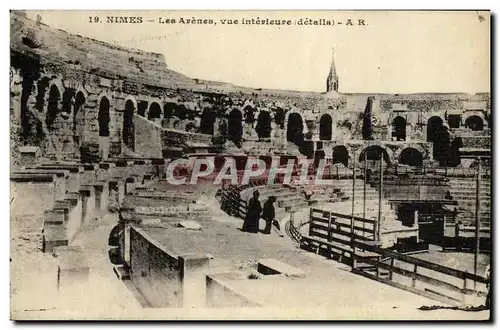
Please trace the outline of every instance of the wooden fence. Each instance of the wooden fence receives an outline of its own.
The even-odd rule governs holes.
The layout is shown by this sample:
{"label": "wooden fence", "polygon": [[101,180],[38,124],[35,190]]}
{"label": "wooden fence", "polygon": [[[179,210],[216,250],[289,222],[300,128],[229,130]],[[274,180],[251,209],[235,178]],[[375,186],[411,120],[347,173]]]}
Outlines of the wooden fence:
{"label": "wooden fence", "polygon": [[431,262],[369,244],[360,240],[355,239],[353,242],[353,248],[377,254],[377,258],[358,258],[357,253],[354,254],[355,258],[353,266],[353,271],[367,277],[429,298],[451,304],[461,304],[466,303],[467,296],[476,294],[476,291],[471,289],[473,281],[484,291],[478,291],[479,295],[486,296],[485,289],[487,281],[484,277]]}
{"label": "wooden fence", "polygon": [[[313,249],[316,253],[320,253],[320,251],[328,257],[345,263],[352,264],[352,256],[351,237],[371,241],[375,244],[379,243],[375,241],[376,225],[376,220],[363,218],[354,216],[354,217],[338,213],[311,208],[309,222],[309,232],[307,236],[303,235],[301,241],[301,247],[309,250]],[[354,219],[354,233],[351,234],[351,220]]]}
{"label": "wooden fence", "polygon": [[[454,305],[463,304],[468,296],[476,294],[476,291],[470,288],[474,281],[480,295],[486,295],[485,288],[487,281],[484,277],[458,270],[417,258],[395,251],[380,247],[380,242],[375,240],[376,226],[376,220],[367,219],[316,209],[311,209],[309,224],[310,226],[308,235],[302,235],[300,242],[301,248],[309,250],[352,266],[353,272],[378,281],[439,301]],[[351,219],[354,220],[354,233],[351,232]]]}

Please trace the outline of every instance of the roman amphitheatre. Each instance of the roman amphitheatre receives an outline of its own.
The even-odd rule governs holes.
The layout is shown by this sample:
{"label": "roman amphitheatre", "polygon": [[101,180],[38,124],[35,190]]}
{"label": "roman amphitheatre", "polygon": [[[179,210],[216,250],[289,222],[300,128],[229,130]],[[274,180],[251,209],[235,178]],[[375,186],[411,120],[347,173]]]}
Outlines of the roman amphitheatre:
{"label": "roman amphitheatre", "polygon": [[[168,68],[163,55],[122,47],[63,31],[27,18],[24,12],[12,11],[10,48],[11,236],[11,318],[153,318],[171,319],[189,307],[210,310],[210,314],[182,314],[187,318],[248,318],[251,310],[269,311],[260,316],[273,319],[269,307],[287,310],[285,318],[372,319],[489,319],[489,309],[471,313],[459,309],[485,305],[489,280],[485,274],[491,249],[491,98],[489,93],[368,94],[341,93],[334,55],[327,65],[325,93],[247,88],[226,83],[190,78]],[[227,158],[235,159],[240,178],[249,159],[262,159],[269,168],[273,160],[284,167],[288,161],[312,160],[310,168],[295,167],[293,177],[316,174],[318,161],[328,164],[322,177],[331,183],[321,186],[267,181],[267,171],[244,185],[225,182],[215,186],[211,175],[193,185],[170,185],[167,168],[175,159],[206,159],[219,170]],[[249,233],[241,230],[253,192],[259,191],[262,204],[271,196],[276,197],[275,209],[280,231]],[[175,176],[189,175],[192,167],[176,167]],[[441,306],[436,310],[422,310],[422,306]],[[239,310],[227,315],[227,308]]]}

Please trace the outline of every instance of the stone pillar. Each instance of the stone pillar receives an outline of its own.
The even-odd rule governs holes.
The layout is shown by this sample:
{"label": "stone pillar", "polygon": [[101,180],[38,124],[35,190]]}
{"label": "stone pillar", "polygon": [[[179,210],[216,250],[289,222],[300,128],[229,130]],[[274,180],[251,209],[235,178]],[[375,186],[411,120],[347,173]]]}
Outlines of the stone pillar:
{"label": "stone pillar", "polygon": [[186,255],[184,256],[179,256],[178,261],[179,259],[180,276],[182,288],[182,299],[184,308],[206,308],[206,274],[209,268],[209,258],[205,255]]}
{"label": "stone pillar", "polygon": [[20,162],[22,166],[28,166],[32,167],[38,165],[39,161],[40,153],[40,148],[35,146],[23,146],[25,147],[20,147],[19,150],[21,156],[20,158]]}

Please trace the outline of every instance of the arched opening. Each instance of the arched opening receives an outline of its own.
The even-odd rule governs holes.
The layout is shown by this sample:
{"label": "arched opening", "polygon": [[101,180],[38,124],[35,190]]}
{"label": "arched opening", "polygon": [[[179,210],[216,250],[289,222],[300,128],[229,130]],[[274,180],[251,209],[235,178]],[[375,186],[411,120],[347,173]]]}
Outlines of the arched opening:
{"label": "arched opening", "polygon": [[349,154],[347,148],[344,146],[337,146],[333,148],[332,157],[332,164],[340,163],[346,166],[347,168],[349,161]]}
{"label": "arched opening", "polygon": [[461,164],[460,150],[463,146],[463,142],[461,137],[457,137],[451,142],[450,149],[450,157],[448,165],[449,166],[455,167]]}
{"label": "arched opening", "polygon": [[468,117],[465,122],[465,126],[470,129],[474,131],[482,131],[484,128],[484,124],[482,118],[476,115],[474,115],[469,117]]}
{"label": "arched opening", "polygon": [[451,136],[449,131],[446,126],[443,125],[437,129],[435,133],[435,139],[433,143],[433,156],[435,160],[439,161],[440,166],[445,166],[449,165],[451,155],[450,148]]}
{"label": "arched opening", "polygon": [[110,104],[109,100],[105,97],[103,97],[100,102],[98,115],[99,129],[99,136],[104,137],[108,137],[109,135],[109,130],[110,114],[109,112]]}
{"label": "arched opening", "polygon": [[421,152],[414,148],[405,148],[401,153],[398,160],[400,164],[402,164],[412,166],[416,166],[421,167],[423,164],[423,156]]}
{"label": "arched opening", "polygon": [[435,116],[428,118],[427,127],[427,142],[435,142],[436,136],[436,132],[438,132],[443,124],[443,120],[439,117]]}
{"label": "arched opening", "polygon": [[162,110],[160,105],[158,103],[154,102],[152,103],[151,103],[148,114],[148,120],[160,119],[162,114]]}
{"label": "arched opening", "polygon": [[294,143],[297,145],[301,145],[303,141],[304,137],[303,130],[303,121],[301,116],[297,113],[292,113],[288,116],[287,127],[287,141]]}
{"label": "arched opening", "polygon": [[172,102],[166,102],[163,108],[164,112],[164,118],[166,119],[170,119],[174,114],[174,112],[177,106],[177,104]]}
{"label": "arched opening", "polygon": [[253,128],[253,126],[255,119],[255,112],[256,110],[249,105],[247,105],[244,109],[245,119],[245,123],[248,124]]}
{"label": "arched opening", "polygon": [[140,116],[145,117],[146,111],[148,107],[148,102],[146,101],[139,101],[138,104],[137,114]]}
{"label": "arched opening", "polygon": [[82,92],[78,92],[75,97],[73,108],[73,140],[76,145],[79,146],[82,137],[84,133],[85,127],[85,97]]}
{"label": "arched opening", "polygon": [[275,121],[275,124],[281,128],[282,129],[284,128],[285,120],[285,113],[283,109],[279,108],[278,107],[275,111],[274,117]]}
{"label": "arched opening", "polygon": [[66,119],[69,118],[71,114],[73,99],[75,92],[73,89],[67,89],[63,92],[62,101],[61,114],[65,120]]}
{"label": "arched opening", "polygon": [[61,97],[60,91],[56,85],[52,85],[49,91],[49,95],[47,108],[46,119],[46,125],[48,129],[52,129],[53,127],[52,126],[59,111],[59,104]]}
{"label": "arched opening", "polygon": [[184,104],[180,104],[178,105],[177,105],[174,112],[174,116],[175,116],[181,120],[182,120],[186,119],[187,111],[187,110]]}
{"label": "arched opening", "polygon": [[123,117],[123,126],[122,130],[123,140],[124,144],[133,151],[135,151],[135,133],[134,120],[133,122],[134,116],[134,112],[135,108],[134,103],[130,100],[128,100],[125,105]]}
{"label": "arched opening", "polygon": [[391,165],[391,161],[388,153],[385,149],[380,146],[370,146],[364,149],[360,154],[358,161],[363,164],[366,152],[367,167],[378,168],[379,162],[381,159],[385,162],[386,166]]}
{"label": "arched opening", "polygon": [[44,77],[37,82],[37,90],[38,92],[36,98],[35,107],[38,111],[42,111],[44,110],[45,100],[45,95],[50,82],[50,78]]}
{"label": "arched opening", "polygon": [[229,114],[228,119],[228,126],[227,124],[228,133],[227,135],[229,140],[233,141],[237,146],[240,146],[241,141],[243,132],[242,121],[243,120],[241,112],[237,109],[233,109]]}
{"label": "arched opening", "polygon": [[260,111],[257,120],[256,130],[259,140],[262,139],[269,139],[271,136],[272,127],[271,126],[271,120],[270,113],[267,111]]}
{"label": "arched opening", "polygon": [[321,142],[317,142],[317,147],[315,152],[314,153],[314,165],[316,169],[320,166],[319,165],[320,161],[326,157],[325,152],[323,149],[323,143]]}
{"label": "arched opening", "polygon": [[332,138],[332,119],[330,115],[329,114],[325,114],[321,116],[320,121],[319,136],[320,140],[331,140]]}
{"label": "arched opening", "polygon": [[209,108],[204,108],[204,109],[201,116],[200,127],[200,133],[204,134],[213,135],[214,135],[214,125],[216,117],[216,113],[212,110]]}
{"label": "arched opening", "polygon": [[195,132],[196,130],[195,124],[192,122],[190,122],[186,124],[185,131],[188,132]]}
{"label": "arched opening", "polygon": [[400,116],[398,116],[393,120],[392,125],[392,140],[401,141],[405,141],[406,139],[406,119]]}

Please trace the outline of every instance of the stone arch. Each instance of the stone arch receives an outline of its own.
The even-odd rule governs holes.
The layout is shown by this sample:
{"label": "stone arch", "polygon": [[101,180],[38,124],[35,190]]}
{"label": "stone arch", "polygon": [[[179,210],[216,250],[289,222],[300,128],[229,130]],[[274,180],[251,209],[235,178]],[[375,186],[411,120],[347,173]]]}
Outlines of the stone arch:
{"label": "stone arch", "polygon": [[269,111],[263,110],[259,112],[257,119],[256,131],[259,138],[260,139],[269,139],[271,136],[272,127],[271,126],[271,117]]}
{"label": "stone arch", "polygon": [[423,162],[424,156],[421,151],[416,149],[412,147],[408,147],[403,149],[399,155],[398,159],[398,163],[401,164],[413,166],[422,166]]}
{"label": "stone arch", "polygon": [[187,111],[188,111],[185,105],[181,103],[177,105],[174,111],[174,113],[173,115],[181,120],[182,120],[186,119],[187,115]]}
{"label": "stone arch", "polygon": [[175,129],[180,129],[181,120],[175,117],[173,117],[172,120],[172,128]]}
{"label": "stone arch", "polygon": [[135,110],[136,112],[137,106],[133,100],[129,99],[125,101],[123,120],[122,135],[123,143],[129,148],[133,151],[135,151],[135,135],[134,114]]}
{"label": "stone arch", "polygon": [[48,129],[52,129],[53,127],[52,126],[59,112],[60,107],[61,95],[60,89],[54,84],[52,84],[49,90],[49,93],[47,105],[47,110],[45,122]]}
{"label": "stone arch", "polygon": [[440,130],[443,125],[444,121],[443,120],[440,116],[431,116],[427,121],[427,128],[426,141],[429,142],[435,142],[436,138],[436,133]]}
{"label": "stone arch", "polygon": [[207,107],[205,107],[202,113],[200,123],[200,133],[204,134],[213,135],[214,135],[214,127],[216,116],[216,112],[211,109]]}
{"label": "stone arch", "polygon": [[250,124],[252,128],[255,121],[255,113],[258,110],[250,105],[246,105],[243,110],[244,112],[244,119],[246,124]]}
{"label": "stone arch", "polygon": [[37,83],[37,92],[35,104],[35,107],[37,110],[42,112],[44,109],[48,91],[50,82],[50,78],[46,77],[42,77],[44,78],[39,79]]}
{"label": "stone arch", "polygon": [[152,102],[149,107],[147,116],[148,120],[160,119],[162,115],[162,109],[160,105],[156,102]]}
{"label": "stone arch", "polygon": [[332,150],[332,164],[340,163],[346,166],[347,167],[349,163],[349,153],[348,149],[344,146],[342,145],[338,145],[340,146],[335,146]]}
{"label": "stone arch", "polygon": [[172,118],[177,107],[177,104],[173,102],[167,102],[164,104],[163,111],[164,117],[165,119],[169,119]]}
{"label": "stone arch", "polygon": [[76,145],[78,146],[83,135],[85,130],[85,111],[86,95],[81,91],[77,91],[75,97],[73,108],[73,139]]}
{"label": "stone arch", "polygon": [[367,161],[374,162],[378,161],[382,158],[388,167],[392,164],[392,151],[385,146],[380,144],[372,144],[363,149],[360,153],[358,160],[360,162],[364,162],[364,157],[366,152],[367,157]]}
{"label": "stone arch", "polygon": [[110,136],[109,135],[109,131],[110,113],[110,103],[109,99],[105,96],[104,96],[100,99],[99,106],[98,118],[99,130],[99,136],[106,137]]}
{"label": "stone arch", "polygon": [[279,107],[275,109],[274,117],[275,123],[278,126],[282,129],[284,128],[285,122],[285,112],[281,107],[280,109]]}
{"label": "stone arch", "polygon": [[400,116],[398,116],[392,120],[392,139],[398,141],[405,141],[406,139],[406,127],[407,123],[406,119]]}
{"label": "stone arch", "polygon": [[148,107],[148,101],[144,101],[142,100],[137,103],[137,114],[140,116],[145,117]]}
{"label": "stone arch", "polygon": [[320,119],[319,132],[319,139],[322,140],[331,140],[332,138],[333,122],[332,117],[328,114],[323,114]]}
{"label": "stone arch", "polygon": [[471,115],[465,119],[465,127],[466,127],[474,131],[480,131],[484,130],[484,119],[477,115]]}
{"label": "stone arch", "polygon": [[292,142],[296,144],[300,144],[304,138],[303,129],[304,131],[304,124],[302,116],[296,112],[292,112],[287,114],[286,126],[286,136],[288,142]]}
{"label": "stone arch", "polygon": [[464,147],[463,146],[463,141],[461,137],[456,137],[452,140],[450,144],[450,153],[448,165],[449,166],[455,167],[461,164],[460,148]]}
{"label": "stone arch", "polygon": [[194,132],[196,130],[196,126],[194,122],[190,121],[191,122],[186,123],[185,130],[187,132]]}
{"label": "stone arch", "polygon": [[243,131],[242,123],[243,117],[241,111],[237,109],[234,109],[229,113],[228,118],[228,125],[227,129],[228,131],[227,135],[229,140],[233,141],[236,144],[240,142],[241,142]]}
{"label": "stone arch", "polygon": [[396,149],[394,153],[394,159],[399,159],[403,150],[409,148],[417,150],[420,154],[422,154],[423,159],[425,159],[429,156],[429,152],[422,145],[418,143],[405,143],[405,144]]}

